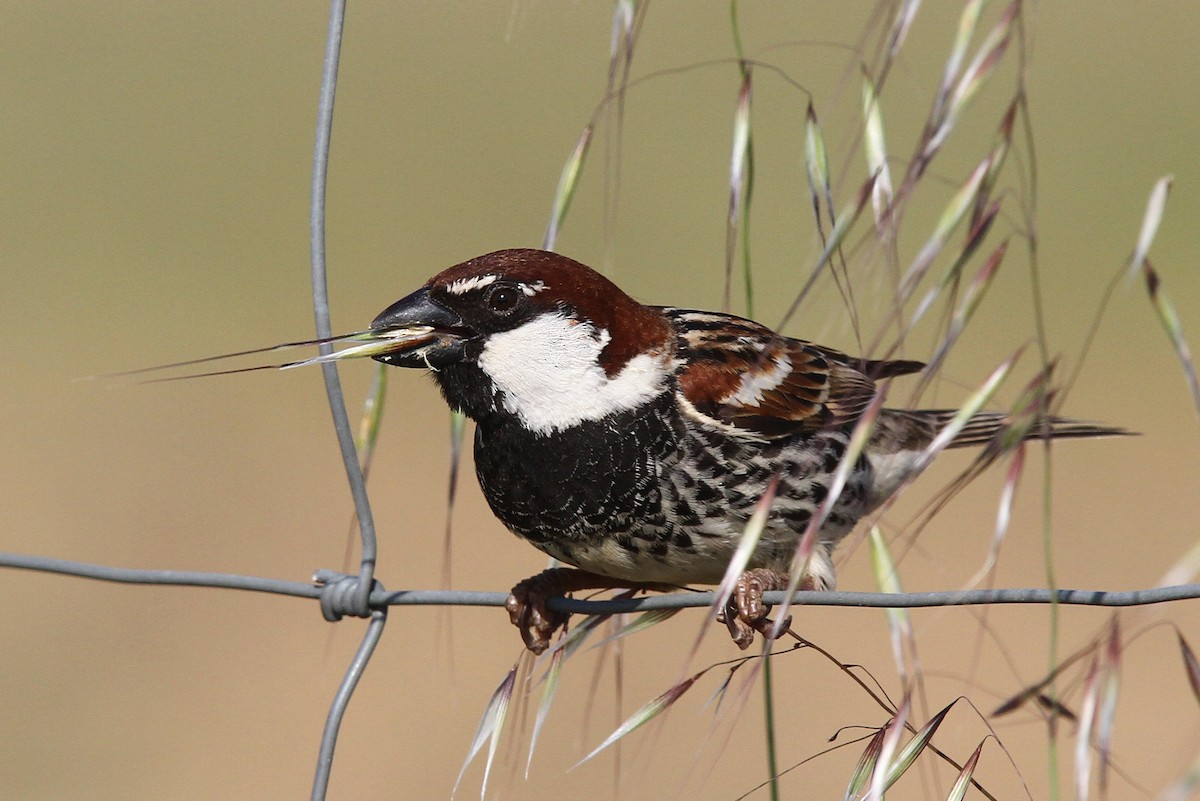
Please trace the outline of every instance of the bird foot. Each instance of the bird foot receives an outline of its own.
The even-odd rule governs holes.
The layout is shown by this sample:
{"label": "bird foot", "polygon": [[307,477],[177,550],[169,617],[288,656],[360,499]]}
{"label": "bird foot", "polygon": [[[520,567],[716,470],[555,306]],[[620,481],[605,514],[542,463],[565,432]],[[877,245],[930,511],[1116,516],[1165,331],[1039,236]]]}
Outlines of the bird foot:
{"label": "bird foot", "polygon": [[[767,568],[754,568],[744,572],[738,579],[724,609],[717,617],[718,621],[725,623],[735,644],[744,651],[753,643],[755,631],[760,633],[769,640],[775,623],[768,616],[772,607],[765,603],[762,597],[765,592],[788,589],[789,575]],[[785,631],[791,626],[791,615],[784,621],[779,631]]]}
{"label": "bird foot", "polygon": [[511,591],[505,605],[513,625],[517,627],[527,649],[537,655],[546,651],[555,632],[566,625],[571,614],[547,608],[547,603],[550,598],[563,596],[575,591],[597,589],[623,589],[668,591],[675,588],[669,586],[649,583],[630,582],[574,568],[559,567],[548,569],[517,584]]}

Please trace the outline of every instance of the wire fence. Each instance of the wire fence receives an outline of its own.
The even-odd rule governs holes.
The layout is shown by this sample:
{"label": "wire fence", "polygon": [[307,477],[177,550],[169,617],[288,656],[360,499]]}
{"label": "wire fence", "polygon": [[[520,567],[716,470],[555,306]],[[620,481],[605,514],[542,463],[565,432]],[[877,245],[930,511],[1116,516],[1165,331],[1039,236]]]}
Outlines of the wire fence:
{"label": "wire fence", "polygon": [[[327,396],[356,514],[361,548],[360,570],[354,575],[318,569],[310,583],[235,574],[174,570],[132,569],[15,553],[0,553],[0,566],[110,582],[147,585],[203,587],[283,595],[318,601],[325,620],[334,621],[350,616],[371,620],[330,706],[314,772],[311,797],[318,800],[326,797],[339,729],[356,686],[382,636],[389,607],[414,605],[499,607],[505,604],[507,592],[387,589],[374,579],[377,551],[373,517],[336,366],[325,362],[322,367]],[[1027,588],[905,593],[802,591],[790,599],[794,605],[890,608],[907,608],[1006,604],[1063,604],[1110,607],[1129,607],[1200,598],[1200,583],[1127,591]],[[325,192],[346,0],[331,0],[318,107],[311,187],[311,267],[316,335],[321,340],[332,336],[326,280],[325,245]],[[672,594],[608,600],[553,598],[548,603],[549,609],[581,614],[609,614],[712,606],[715,592],[680,592]],[[763,596],[768,604],[782,603],[785,593],[771,591]],[[332,352],[332,344],[321,344],[321,354]]]}
{"label": "wire fence", "polygon": [[[376,580],[367,596],[367,614],[359,611],[360,576],[318,569],[310,583],[235,574],[194,571],[122,568],[39,556],[0,552],[0,566],[118,583],[230,589],[319,600],[325,618],[334,621],[348,616],[367,617],[373,612],[394,606],[447,606],[504,607],[508,592],[416,589],[388,590]],[[1151,605],[1200,598],[1200,582],[1126,591],[1082,589],[1006,588],[895,593],[844,591],[799,591],[791,597],[790,604],[804,606],[853,607],[890,609],[1015,604],[1058,604],[1119,608]],[[547,604],[551,610],[590,615],[632,613],[670,609],[709,608],[718,594],[712,591],[693,591],[640,597],[591,600],[562,597],[551,598]],[[780,591],[764,592],[763,601],[773,605],[782,603],[787,593]]]}
{"label": "wire fence", "polygon": [[[317,600],[324,618],[333,623],[345,617],[370,618],[369,624],[331,702],[319,748],[311,797],[316,801],[326,798],[338,735],[354,691],[382,637],[389,606],[444,606],[503,607],[509,595],[503,592],[448,590],[387,590],[377,580],[365,585],[363,575],[371,575],[373,566],[364,562],[363,572],[356,576],[328,570],[317,570],[309,583],[235,574],[197,571],[123,568],[33,555],[0,552],[0,566],[110,582],[143,585],[202,587],[264,593]],[[1028,588],[900,593],[825,591],[800,591],[791,598],[791,604],[806,606],[879,608],[911,608],[1011,604],[1057,604],[1102,607],[1132,607],[1200,598],[1200,583],[1128,591]],[[606,615],[713,606],[715,592],[681,592],[663,595],[605,600],[551,598],[546,605],[552,610],[590,615]],[[784,592],[767,592],[763,597],[768,604],[782,604]]]}

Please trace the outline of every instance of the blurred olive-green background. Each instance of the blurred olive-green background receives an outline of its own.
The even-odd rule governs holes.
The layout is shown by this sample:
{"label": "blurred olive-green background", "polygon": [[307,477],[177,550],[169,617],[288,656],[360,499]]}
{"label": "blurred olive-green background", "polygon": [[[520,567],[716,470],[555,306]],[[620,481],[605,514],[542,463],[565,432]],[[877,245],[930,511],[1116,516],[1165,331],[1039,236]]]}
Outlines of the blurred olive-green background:
{"label": "blurred olive-green background", "polygon": [[[0,410],[0,549],[135,567],[213,570],[304,580],[317,568],[341,566],[351,509],[316,369],[146,386],[76,378],[310,336],[307,206],[315,105],[326,23],[322,4],[7,2],[0,11],[0,262],[7,364]],[[47,575],[5,572],[0,714],[0,797],[7,799],[296,798],[306,795],[326,708],[362,630],[358,621],[327,626],[312,603],[228,591],[123,587]],[[440,268],[495,248],[540,245],[560,167],[605,91],[611,23],[609,3],[352,3],[346,27],[330,173],[328,239],[334,329],[354,330]],[[1000,276],[929,401],[955,403],[1034,333],[1024,218],[1033,199],[1050,349],[1072,373],[1106,285],[1130,253],[1152,183],[1168,172],[1177,178],[1152,258],[1194,341],[1200,341],[1200,282],[1194,230],[1200,215],[1199,9],[1195,5],[1062,2],[1027,7],[1025,43],[1038,180],[1036,196],[1018,182],[1032,155],[1023,144],[1009,166],[1004,217],[991,241],[1013,240]],[[625,103],[619,165],[611,115],[601,127],[558,249],[601,268],[646,301],[715,308],[721,303],[732,109],[738,85],[727,5],[655,2],[646,18],[631,74],[698,65],[634,86]],[[1197,543],[1198,427],[1181,372],[1138,279],[1119,286],[1063,411],[1140,430],[1143,437],[1055,447],[1050,514],[1059,584],[1116,590],[1152,586]],[[704,708],[719,669],[660,722],[627,739],[618,773],[611,754],[567,772],[627,714],[676,680],[702,616],[694,610],[625,643],[619,707],[609,661],[592,687],[595,657],[582,657],[565,678],[528,780],[502,765],[492,778],[504,798],[737,798],[765,777],[759,701]],[[334,769],[331,798],[447,798],[488,697],[518,653],[518,639],[499,609],[398,609],[347,715]],[[371,488],[381,535],[379,577],[390,588],[440,586],[448,456],[446,414],[430,380],[396,373]],[[1146,629],[1125,652],[1116,727],[1114,797],[1153,797],[1199,757],[1200,720],[1167,619],[1200,647],[1196,601],[1123,615],[1125,635]],[[804,85],[827,126],[842,207],[866,173],[859,144],[860,75],[852,51],[875,4],[743,3],[745,48]],[[757,178],[752,235],[758,278],[757,317],[774,324],[819,252],[800,163],[804,94],[762,68],[754,91]],[[1041,676],[1049,662],[1046,608],[916,611],[913,616],[932,709],[966,693],[984,711]],[[879,726],[885,715],[826,662],[799,652],[776,662],[782,767],[819,752],[840,725]],[[917,537],[896,540],[906,589],[958,588],[983,564],[1004,472],[992,470]],[[925,3],[881,100],[897,181],[917,135],[957,21],[956,3]],[[903,266],[991,139],[1016,75],[1016,44],[912,203],[898,252]],[[456,515],[452,581],[459,588],[503,590],[545,563],[491,518],[468,471]],[[864,664],[893,695],[899,692],[882,611],[800,609],[796,627],[845,661]],[[1001,798],[1046,796],[1045,726],[1029,711],[995,721],[1017,767],[990,743],[979,774]],[[1003,587],[1044,585],[1042,451],[1033,448],[995,583]],[[862,745],[801,765],[784,779],[785,798],[840,795]],[[831,285],[822,287],[788,332],[854,350],[855,333]],[[886,519],[896,534],[967,460],[949,454]],[[936,742],[961,761],[987,732],[965,705],[954,712]],[[1103,609],[1062,611],[1062,654],[1086,643],[1109,619]],[[886,280],[855,279],[866,339],[887,302]],[[872,250],[865,217],[848,258],[859,275],[886,275],[887,254]],[[844,551],[841,587],[874,588],[865,547]],[[945,769],[906,776],[899,797],[945,797]],[[341,370],[353,409],[361,402],[372,368],[356,362]],[[1038,366],[1030,347],[1000,401],[1011,401]],[[697,665],[736,655],[727,640],[709,637]],[[1070,787],[1074,727],[1064,723],[1063,788]],[[459,797],[476,796],[482,770],[468,769]],[[1078,670],[1063,684],[1078,707]]]}

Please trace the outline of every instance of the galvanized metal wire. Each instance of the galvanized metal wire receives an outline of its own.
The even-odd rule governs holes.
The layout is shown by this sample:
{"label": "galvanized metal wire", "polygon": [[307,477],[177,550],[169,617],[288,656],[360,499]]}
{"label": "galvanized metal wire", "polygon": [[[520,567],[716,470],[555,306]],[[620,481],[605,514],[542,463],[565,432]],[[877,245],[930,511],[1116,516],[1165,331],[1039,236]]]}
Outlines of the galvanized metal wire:
{"label": "galvanized metal wire", "polygon": [[[311,793],[312,801],[323,801],[328,788],[338,733],[354,689],[363,674],[386,623],[386,607],[370,608],[369,599],[374,584],[377,544],[372,513],[363,474],[335,363],[322,363],[324,384],[342,459],[354,505],[360,537],[360,572],[355,579],[323,582],[322,607],[327,620],[336,620],[345,615],[370,616],[371,622],[331,704],[321,740]],[[311,279],[317,339],[326,340],[332,336],[327,279],[325,240],[325,201],[339,60],[346,9],[345,0],[331,0],[319,96],[312,173],[310,207]],[[323,356],[333,351],[333,345],[325,341],[319,348]],[[339,601],[336,608],[330,599],[335,593]]]}
{"label": "galvanized metal wire", "polygon": [[[833,591],[799,591],[790,602],[796,605],[838,607],[891,608],[913,608],[1015,604],[1060,604],[1102,607],[1133,607],[1200,598],[1200,582],[1125,591],[1086,589],[1005,588],[896,593]],[[205,587],[232,589],[321,600],[323,607],[343,611],[332,620],[348,613],[335,596],[346,588],[338,583],[347,580],[356,581],[358,577],[318,570],[311,583],[213,572],[132,569],[0,551],[0,567],[23,569],[113,582],[149,585]],[[570,598],[553,598],[547,603],[551,609],[584,614],[611,614],[710,606],[716,594],[710,591],[682,592],[625,599],[590,600]],[[386,590],[376,582],[369,596],[369,606],[374,612],[395,606],[446,606],[503,607],[509,593],[503,592],[418,589]],[[785,592],[764,592],[764,600],[772,604],[782,603]]]}

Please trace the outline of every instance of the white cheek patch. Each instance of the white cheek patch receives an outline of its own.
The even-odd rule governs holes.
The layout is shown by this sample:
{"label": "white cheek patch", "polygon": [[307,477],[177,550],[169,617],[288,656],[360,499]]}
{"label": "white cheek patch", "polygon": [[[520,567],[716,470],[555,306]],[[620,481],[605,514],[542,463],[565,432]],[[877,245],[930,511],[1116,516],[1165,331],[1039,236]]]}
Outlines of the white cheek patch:
{"label": "white cheek patch", "polygon": [[500,392],[504,407],[519,418],[530,430],[544,434],[568,428],[585,421],[600,419],[611,413],[633,408],[664,392],[669,368],[666,354],[639,354],[628,361],[618,374],[610,378],[600,364],[600,353],[611,337],[607,330],[596,331],[591,325],[574,320],[557,312],[539,316],[515,329],[491,335],[485,342],[479,363]]}
{"label": "white cheek patch", "polygon": [[763,393],[777,388],[790,374],[792,367],[791,360],[784,354],[773,360],[773,368],[768,370],[753,370],[745,372],[737,389],[720,400],[722,404],[736,405],[754,407],[760,405],[763,399]]}

